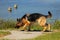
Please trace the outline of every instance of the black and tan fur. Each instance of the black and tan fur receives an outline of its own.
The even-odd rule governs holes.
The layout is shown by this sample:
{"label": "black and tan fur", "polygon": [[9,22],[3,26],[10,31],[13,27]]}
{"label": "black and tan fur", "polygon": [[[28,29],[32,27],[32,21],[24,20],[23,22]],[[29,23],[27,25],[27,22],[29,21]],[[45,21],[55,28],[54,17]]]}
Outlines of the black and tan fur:
{"label": "black and tan fur", "polygon": [[50,30],[50,24],[47,24],[46,21],[47,18],[51,18],[52,16],[51,12],[49,11],[48,10],[48,15],[45,15],[38,13],[26,14],[20,19],[17,19],[17,22],[16,27],[18,27],[18,28],[23,26],[23,28],[25,31],[27,26],[29,26],[33,21],[33,23],[37,21],[39,25],[43,27],[43,31],[48,30]]}

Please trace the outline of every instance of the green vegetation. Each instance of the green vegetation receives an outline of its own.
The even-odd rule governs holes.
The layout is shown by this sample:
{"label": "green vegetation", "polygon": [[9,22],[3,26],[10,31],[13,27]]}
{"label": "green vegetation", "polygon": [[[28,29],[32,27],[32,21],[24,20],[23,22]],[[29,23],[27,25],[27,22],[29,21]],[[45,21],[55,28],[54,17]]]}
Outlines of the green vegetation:
{"label": "green vegetation", "polygon": [[43,28],[39,25],[37,24],[39,23],[35,23],[30,26],[30,30],[42,30]]}
{"label": "green vegetation", "polygon": [[0,29],[14,29],[15,28],[15,24],[16,24],[15,20],[10,19],[6,20],[4,19],[0,19]]}
{"label": "green vegetation", "polygon": [[0,31],[0,37],[1,37],[11,34],[9,31]]}
{"label": "green vegetation", "polygon": [[60,32],[56,32],[54,33],[47,34],[45,35],[39,36],[33,39],[29,39],[32,40],[60,40]]}
{"label": "green vegetation", "polygon": [[32,39],[26,39],[29,40],[60,40],[60,20],[55,20],[55,21],[51,26],[52,31],[53,30],[57,30],[57,32],[49,33],[45,34],[47,35],[42,35]]}
{"label": "green vegetation", "polygon": [[[3,29],[15,29],[16,24],[16,20],[8,19],[9,20],[3,19],[0,18],[0,30]],[[52,26],[51,24],[51,29],[60,29],[60,20],[56,20],[53,24]],[[39,23],[35,23],[30,26],[31,28],[31,30],[40,30],[44,29],[37,24]]]}
{"label": "green vegetation", "polygon": [[[58,32],[49,33],[45,35],[41,35],[42,36],[36,37],[36,38],[32,39],[31,40],[60,40],[60,32],[58,31]],[[15,29],[15,24],[16,24],[16,21],[15,20],[11,20],[12,19],[4,20],[4,19],[0,19],[0,30],[2,29]],[[53,30],[60,30],[60,20],[55,20],[55,22],[51,25],[51,29],[53,29]],[[42,30],[42,27],[39,26],[38,23],[34,23],[34,24],[32,24],[30,27],[31,27],[31,30]],[[7,35],[7,34],[10,34],[10,32],[2,32],[2,31],[0,31],[0,37],[1,35]],[[30,39],[29,40],[30,40]]]}
{"label": "green vegetation", "polygon": [[[51,21],[51,30],[60,30],[60,20],[55,20],[53,24]],[[41,26],[37,24],[39,23],[35,23],[31,25],[31,30],[42,30],[44,28],[41,27],[39,27]]]}
{"label": "green vegetation", "polygon": [[[55,20],[55,22],[51,25],[51,29],[54,31],[52,33],[47,33],[44,35],[42,35],[32,39],[25,39],[28,40],[60,40],[60,20]],[[55,33],[54,29],[55,30],[57,31]]]}
{"label": "green vegetation", "polygon": [[60,29],[60,20],[55,20],[54,24],[52,25],[53,29]]}

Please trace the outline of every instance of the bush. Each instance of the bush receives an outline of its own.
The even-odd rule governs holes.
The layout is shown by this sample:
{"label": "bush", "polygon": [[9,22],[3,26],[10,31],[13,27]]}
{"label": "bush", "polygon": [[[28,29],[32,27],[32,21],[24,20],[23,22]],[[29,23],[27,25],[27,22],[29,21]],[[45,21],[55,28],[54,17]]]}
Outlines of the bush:
{"label": "bush", "polygon": [[[7,19],[0,19],[0,29],[9,29],[9,28],[13,29],[14,28],[15,30],[16,22],[16,21],[11,19],[5,20]],[[35,23],[30,26],[31,28],[29,29],[34,30],[42,30],[43,29],[40,25],[39,26],[37,22]],[[60,29],[60,20],[55,20],[54,24],[53,22],[52,24],[53,24],[51,28],[54,29]]]}
{"label": "bush", "polygon": [[60,20],[55,20],[54,24],[52,25],[53,29],[60,29]]}
{"label": "bush", "polygon": [[15,25],[16,21],[14,20],[9,20],[11,19],[6,20],[4,19],[0,19],[0,29],[6,29],[11,28],[15,28]]}

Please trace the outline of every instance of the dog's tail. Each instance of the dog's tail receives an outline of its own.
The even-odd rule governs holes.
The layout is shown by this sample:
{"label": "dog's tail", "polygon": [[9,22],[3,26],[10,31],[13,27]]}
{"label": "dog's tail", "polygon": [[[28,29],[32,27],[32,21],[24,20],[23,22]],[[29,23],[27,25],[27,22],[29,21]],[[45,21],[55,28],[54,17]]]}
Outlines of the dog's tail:
{"label": "dog's tail", "polygon": [[48,13],[47,18],[51,18],[52,16],[51,12],[49,10]]}

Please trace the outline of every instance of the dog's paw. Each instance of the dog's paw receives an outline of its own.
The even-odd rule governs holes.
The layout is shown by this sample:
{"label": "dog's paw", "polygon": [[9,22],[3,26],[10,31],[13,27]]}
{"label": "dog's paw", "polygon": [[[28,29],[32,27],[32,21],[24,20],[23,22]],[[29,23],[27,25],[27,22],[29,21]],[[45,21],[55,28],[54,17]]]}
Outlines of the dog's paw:
{"label": "dog's paw", "polygon": [[46,30],[43,32],[53,32],[50,30]]}
{"label": "dog's paw", "polygon": [[22,31],[26,31],[24,30],[19,30]]}

